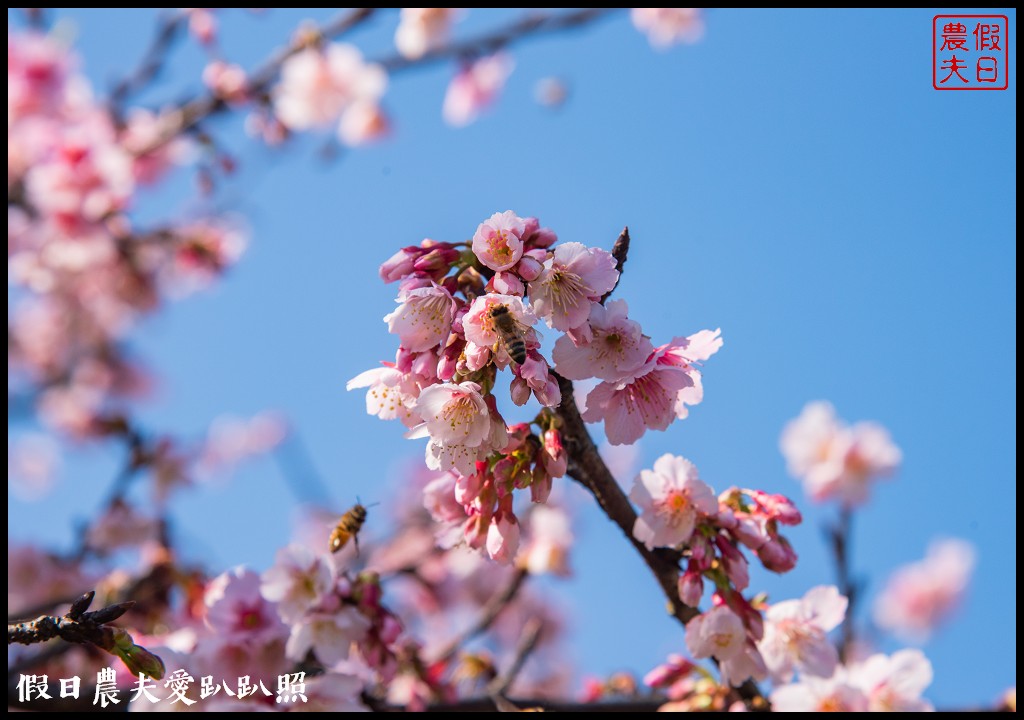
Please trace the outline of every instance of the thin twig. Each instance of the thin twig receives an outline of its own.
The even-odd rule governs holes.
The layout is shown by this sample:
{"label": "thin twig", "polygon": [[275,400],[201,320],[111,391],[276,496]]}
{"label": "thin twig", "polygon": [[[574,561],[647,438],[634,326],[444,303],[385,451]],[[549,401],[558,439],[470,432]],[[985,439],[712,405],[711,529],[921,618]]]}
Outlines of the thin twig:
{"label": "thin twig", "polygon": [[541,637],[544,623],[540,618],[532,618],[524,626],[520,640],[517,646],[511,663],[505,672],[495,678],[488,684],[487,691],[494,699],[500,698],[504,699],[504,695],[515,681],[529,657],[536,647]]}
{"label": "thin twig", "polygon": [[527,570],[517,568],[508,585],[490,599],[481,610],[480,614],[472,625],[452,640],[437,656],[434,662],[448,662],[467,643],[490,628],[501,613],[512,601],[516,597],[528,574]]}
{"label": "thin twig", "polygon": [[828,531],[835,560],[839,592],[847,597],[848,606],[841,628],[838,649],[841,661],[845,661],[854,641],[854,613],[859,594],[857,584],[851,573],[850,548],[852,541],[852,511],[845,506],[840,509],[837,524]]}
{"label": "thin twig", "polygon": [[396,54],[377,61],[391,72],[435,63],[443,60],[473,58],[496,52],[523,38],[564,30],[580,28],[617,11],[622,8],[584,8],[565,13],[532,13],[506,26],[464,41],[450,44],[429,52],[418,58],[412,59]]}
{"label": "thin twig", "polygon": [[178,10],[163,15],[158,19],[154,35],[138,67],[130,74],[117,83],[111,92],[110,105],[115,111],[119,110],[126,99],[142,90],[161,74],[167,60],[170,47],[177,38],[185,25],[186,16],[185,12]]}

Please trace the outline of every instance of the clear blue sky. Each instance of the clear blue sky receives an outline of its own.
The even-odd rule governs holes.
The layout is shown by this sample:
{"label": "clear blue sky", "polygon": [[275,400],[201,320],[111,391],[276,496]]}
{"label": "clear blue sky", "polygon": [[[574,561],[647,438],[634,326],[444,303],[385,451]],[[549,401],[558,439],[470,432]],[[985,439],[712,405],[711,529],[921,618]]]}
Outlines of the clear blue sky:
{"label": "clear blue sky", "polygon": [[[888,427],[906,455],[903,469],[858,516],[853,560],[870,575],[870,598],[890,569],[921,556],[931,538],[949,534],[975,543],[980,558],[969,599],[960,616],[925,647],[937,678],[927,696],[939,704],[988,702],[1016,679],[1016,477],[1015,12],[1010,15],[1010,90],[1003,92],[937,92],[931,86],[931,17],[939,11],[715,11],[708,12],[706,37],[699,44],[654,52],[623,15],[577,34],[530,42],[514,50],[517,67],[496,113],[462,131],[444,126],[439,109],[451,67],[439,66],[394,78],[385,101],[397,125],[392,141],[326,163],[317,157],[318,140],[278,155],[245,143],[234,120],[217,128],[241,153],[241,178],[221,195],[224,207],[245,215],[252,230],[251,250],[222,287],[174,306],[142,329],[135,345],[163,379],[156,397],[141,413],[149,427],[198,437],[215,415],[280,408],[294,420],[337,505],[387,497],[401,458],[421,456],[420,444],[402,439],[400,427],[365,416],[362,395],[344,391],[345,380],[393,354],[396,341],[379,319],[392,308],[393,289],[377,281],[376,266],[397,248],[424,238],[462,239],[495,210],[537,216],[565,239],[609,247],[622,225],[629,224],[635,243],[619,293],[654,340],[721,326],[726,346],[705,368],[706,399],[687,420],[641,441],[645,464],[667,451],[689,456],[716,490],[737,483],[800,497],[807,523],[791,535],[802,562],[785,578],[756,574],[752,584],[783,600],[832,579],[819,528],[830,514],[803,501],[776,448],[780,429],[808,400],[828,398],[848,420],[876,419]],[[558,593],[573,598],[573,648],[582,671],[646,670],[684,644],[646,570],[591,503],[579,503],[575,577]],[[174,503],[177,533],[188,555],[217,569],[244,562],[262,569],[288,537],[293,499],[272,462],[244,466],[229,483],[182,496]],[[10,537],[69,544],[74,520],[100,503],[118,460],[94,449],[70,456],[58,495],[44,504],[9,500]],[[70,10],[88,72],[101,87],[139,57],[149,36],[153,11]],[[250,67],[282,41],[302,18],[324,18],[324,11],[275,10],[257,18],[229,10],[221,22],[226,57]],[[186,43],[159,96],[176,97],[196,86],[202,55]],[[533,83],[550,74],[571,82],[571,101],[555,113],[532,102]],[[384,49],[396,21],[386,14],[355,37],[367,47]],[[172,200],[152,201],[143,214],[154,218],[195,209],[178,187]],[[459,31],[468,32],[501,18],[487,10],[473,13]]]}

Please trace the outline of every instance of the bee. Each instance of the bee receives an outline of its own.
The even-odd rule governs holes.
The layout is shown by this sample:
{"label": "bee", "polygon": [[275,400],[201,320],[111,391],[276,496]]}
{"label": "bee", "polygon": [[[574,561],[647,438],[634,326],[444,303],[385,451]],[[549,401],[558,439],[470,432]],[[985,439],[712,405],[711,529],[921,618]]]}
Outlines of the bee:
{"label": "bee", "polygon": [[490,317],[493,322],[493,326],[499,338],[499,342],[504,348],[511,359],[518,365],[522,365],[527,360],[527,349],[520,325],[505,305],[495,305],[490,310]]}
{"label": "bee", "polygon": [[336,553],[343,549],[351,538],[354,542],[357,554],[359,550],[358,535],[367,518],[367,507],[363,505],[357,499],[357,503],[343,515],[331,533],[329,543],[331,552]]}

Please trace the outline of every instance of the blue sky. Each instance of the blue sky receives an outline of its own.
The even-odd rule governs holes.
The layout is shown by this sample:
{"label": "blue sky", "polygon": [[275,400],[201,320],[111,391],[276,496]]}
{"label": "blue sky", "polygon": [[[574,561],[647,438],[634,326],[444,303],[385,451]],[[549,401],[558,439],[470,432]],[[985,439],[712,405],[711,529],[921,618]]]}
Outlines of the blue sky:
{"label": "blue sky", "polygon": [[[1010,88],[1003,92],[938,92],[931,87],[931,19],[938,11],[711,11],[702,42],[657,53],[622,15],[575,34],[527,42],[513,51],[517,66],[496,112],[463,131],[444,126],[439,108],[452,68],[443,64],[393,78],[386,100],[397,130],[390,142],[324,162],[317,154],[320,140],[298,142],[294,152],[265,151],[244,140],[237,119],[217,124],[217,133],[240,152],[241,178],[223,189],[220,206],[244,216],[253,235],[249,253],[221,287],[173,306],[140,329],[134,347],[160,373],[159,391],[141,413],[149,427],[198,437],[216,415],[279,409],[291,416],[336,505],[388,497],[402,458],[421,456],[420,444],[402,439],[401,427],[365,416],[362,395],[344,392],[344,381],[394,353],[396,341],[379,319],[393,307],[393,289],[377,280],[376,266],[397,248],[427,237],[461,241],[495,210],[537,216],[564,239],[608,247],[627,223],[635,242],[618,294],[657,343],[701,329],[721,327],[726,346],[705,367],[705,402],[665,433],[648,433],[641,442],[645,465],[666,451],[686,455],[717,490],[737,483],[800,497],[806,523],[791,535],[802,562],[786,577],[756,574],[752,583],[781,600],[833,579],[819,528],[832,514],[805,501],[776,449],[780,429],[809,400],[830,399],[846,420],[874,419],[886,425],[905,454],[904,469],[857,515],[854,560],[872,596],[890,569],[921,556],[935,536],[963,537],[978,546],[979,561],[968,601],[957,618],[924,648],[936,667],[930,698],[941,705],[988,702],[1016,679],[1016,441],[1015,46],[1010,44]],[[592,503],[580,502],[574,579],[555,592],[572,600],[573,649],[582,671],[647,670],[684,643],[646,570]],[[263,569],[288,537],[294,499],[270,461],[242,467],[231,481],[176,500],[176,531],[188,555],[217,569],[244,562]],[[9,498],[10,537],[68,544],[74,521],[100,502],[118,459],[101,451],[87,449],[69,457],[58,497],[33,505]],[[143,53],[153,11],[69,10],[89,75],[101,88]],[[221,23],[227,58],[250,68],[283,40],[302,18],[326,18],[325,11],[295,9],[252,17],[230,10]],[[176,51],[174,71],[151,97],[177,97],[196,86],[203,56],[188,42]],[[154,218],[197,210],[184,179],[139,210]],[[533,83],[552,74],[570,83],[570,101],[556,112],[532,102]],[[384,53],[395,18],[385,14],[354,38]],[[465,33],[499,22],[505,14],[479,10],[459,28]]]}

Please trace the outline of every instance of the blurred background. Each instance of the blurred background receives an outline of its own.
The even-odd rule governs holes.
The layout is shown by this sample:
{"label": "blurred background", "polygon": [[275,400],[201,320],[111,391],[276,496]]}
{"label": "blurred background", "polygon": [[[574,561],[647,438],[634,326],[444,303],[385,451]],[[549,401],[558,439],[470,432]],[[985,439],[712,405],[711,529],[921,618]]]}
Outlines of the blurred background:
{"label": "blurred background", "polygon": [[[618,293],[656,344],[706,328],[721,328],[726,345],[704,368],[705,399],[686,420],[644,436],[622,482],[666,452],[685,455],[717,491],[738,484],[796,497],[806,521],[790,535],[801,561],[782,578],[754,569],[751,586],[782,600],[835,580],[822,530],[835,510],[813,505],[787,472],[778,448],[779,431],[810,400],[829,399],[846,420],[874,419],[887,427],[904,454],[903,469],[855,514],[853,565],[866,584],[858,619],[867,624],[871,600],[892,568],[921,557],[935,537],[959,537],[975,545],[979,557],[969,596],[953,621],[924,646],[936,672],[928,697],[938,705],[988,703],[1016,679],[1016,83],[1015,46],[1010,44],[1010,87],[1002,92],[937,92],[931,85],[933,11],[708,11],[701,41],[658,51],[620,14],[577,32],[532,39],[512,49],[516,68],[494,110],[463,130],[445,125],[440,106],[454,65],[444,63],[394,77],[384,103],[395,122],[392,137],[374,146],[324,157],[324,137],[297,137],[282,153],[245,137],[240,116],[222,119],[214,128],[238,161],[238,173],[209,199],[198,201],[189,172],[142,199],[137,217],[166,217],[211,208],[243,217],[252,241],[243,259],[217,288],[174,305],[133,333],[130,346],[152,371],[156,384],[138,414],[146,427],[200,440],[215,417],[280,410],[296,431],[279,464],[269,457],[240,466],[231,479],[180,493],[172,503],[173,531],[187,557],[215,570],[243,563],[262,571],[291,536],[298,506],[309,501],[340,512],[357,499],[376,503],[364,537],[382,537],[404,473],[422,458],[422,442],[402,439],[403,427],[366,416],[362,392],[345,393],[345,381],[393,356],[397,343],[380,319],[393,308],[394,289],[379,282],[377,266],[399,248],[425,238],[461,242],[497,210],[536,216],[563,239],[609,248],[625,224],[634,242]],[[550,583],[551,596],[564,602],[578,677],[624,669],[643,672],[684,647],[681,629],[660,611],[664,601],[642,564],[594,504],[565,480],[558,491],[574,512],[577,536],[571,580]],[[77,526],[100,506],[123,458],[106,446],[65,444],[53,488],[29,501],[9,482],[9,541],[70,547]],[[57,12],[97,90],[106,89],[143,55],[156,15],[153,10],[71,9]],[[327,18],[321,9],[276,9],[256,16],[229,10],[220,17],[220,44],[226,59],[251,68],[288,37],[301,20]],[[206,56],[191,42],[174,48],[170,70],[140,101],[185,97],[197,90]],[[390,48],[396,18],[384,14],[350,37],[373,58]],[[471,11],[456,31],[467,35],[513,16],[513,11]],[[536,102],[537,84],[554,77],[569,93],[561,105]],[[24,417],[11,417],[9,443],[40,429]]]}

